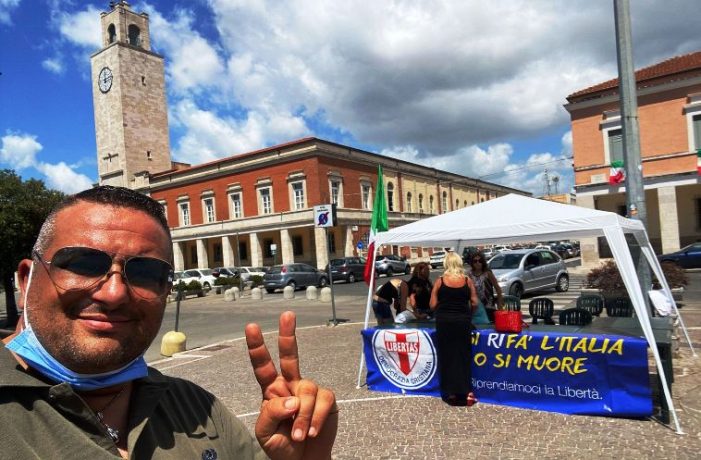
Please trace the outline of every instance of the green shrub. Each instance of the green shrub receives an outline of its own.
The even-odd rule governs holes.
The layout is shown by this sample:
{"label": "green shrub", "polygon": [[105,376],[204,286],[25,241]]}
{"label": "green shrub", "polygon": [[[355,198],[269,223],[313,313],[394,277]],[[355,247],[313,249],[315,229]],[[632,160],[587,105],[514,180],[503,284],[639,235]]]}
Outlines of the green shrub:
{"label": "green shrub", "polygon": [[259,275],[251,275],[248,280],[252,283],[251,285],[252,289],[254,287],[262,286],[263,284],[263,277]]}
{"label": "green shrub", "polygon": [[238,276],[236,277],[226,277],[220,276],[214,281],[214,285],[217,286],[238,286],[240,281]]}
{"label": "green shrub", "polygon": [[[613,260],[607,260],[599,267],[593,269],[587,274],[586,287],[596,289],[606,294],[616,292],[625,291],[626,289],[616,264]],[[682,287],[688,284],[688,280],[686,274],[682,268],[675,264],[666,262],[662,264],[662,271],[670,288],[675,288]],[[652,276],[653,286],[656,290],[660,288],[659,282],[653,272]]]}

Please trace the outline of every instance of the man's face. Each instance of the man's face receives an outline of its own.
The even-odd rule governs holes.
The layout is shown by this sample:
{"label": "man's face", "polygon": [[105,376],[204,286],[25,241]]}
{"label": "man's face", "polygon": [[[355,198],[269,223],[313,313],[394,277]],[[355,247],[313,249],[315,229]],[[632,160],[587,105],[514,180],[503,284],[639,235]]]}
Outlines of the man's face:
{"label": "man's face", "polygon": [[[42,262],[34,260],[34,273],[25,309],[32,327],[43,346],[57,359],[68,368],[78,373],[100,373],[123,367],[144,352],[156,336],[163,317],[165,298],[144,299],[131,292],[122,275],[123,260],[118,255],[109,271],[119,271],[101,279],[97,284],[86,290],[68,291],[55,287]],[[44,261],[50,261],[57,250],[69,246],[84,246],[101,250],[109,254],[138,255],[170,260],[169,240],[165,232],[155,220],[146,213],[133,209],[86,202],[79,202],[57,214],[53,240],[41,256]],[[22,291],[27,288],[27,261],[23,261],[24,269],[20,268]]]}

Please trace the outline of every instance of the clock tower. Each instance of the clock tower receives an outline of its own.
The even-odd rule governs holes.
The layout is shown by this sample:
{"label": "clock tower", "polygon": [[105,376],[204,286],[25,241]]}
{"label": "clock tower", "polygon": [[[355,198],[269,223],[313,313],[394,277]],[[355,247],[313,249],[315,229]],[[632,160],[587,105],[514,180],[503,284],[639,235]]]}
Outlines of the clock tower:
{"label": "clock tower", "polygon": [[111,11],[101,13],[102,49],[91,56],[93,98],[99,180],[100,184],[136,188],[135,174],[161,172],[171,168],[163,57],[151,51],[149,33],[149,19],[146,13],[134,13],[126,1],[110,2]]}

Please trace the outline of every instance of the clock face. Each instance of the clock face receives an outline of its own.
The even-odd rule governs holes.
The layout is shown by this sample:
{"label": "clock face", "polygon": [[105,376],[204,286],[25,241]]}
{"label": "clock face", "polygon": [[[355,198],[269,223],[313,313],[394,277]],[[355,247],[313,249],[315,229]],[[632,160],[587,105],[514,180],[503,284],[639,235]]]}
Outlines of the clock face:
{"label": "clock face", "polygon": [[102,93],[107,93],[111,89],[113,78],[112,71],[108,67],[104,67],[100,72],[98,78],[98,84],[99,88]]}

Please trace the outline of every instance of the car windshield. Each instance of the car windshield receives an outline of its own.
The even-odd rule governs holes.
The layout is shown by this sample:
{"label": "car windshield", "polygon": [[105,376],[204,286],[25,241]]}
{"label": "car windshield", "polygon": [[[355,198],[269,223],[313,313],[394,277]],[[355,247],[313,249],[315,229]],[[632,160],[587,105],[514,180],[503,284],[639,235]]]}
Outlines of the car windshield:
{"label": "car windshield", "polygon": [[498,269],[515,269],[519,267],[521,261],[525,254],[499,254],[489,261],[489,268],[493,270]]}
{"label": "car windshield", "polygon": [[207,276],[211,275],[213,271],[212,269],[201,269],[200,271],[202,275]]}
{"label": "car windshield", "polygon": [[330,263],[332,267],[333,266],[340,266],[344,265],[345,261],[345,259],[332,259]]}
{"label": "car windshield", "polygon": [[281,273],[281,270],[282,266],[274,266],[267,270],[267,274],[277,274]]}
{"label": "car windshield", "polygon": [[262,272],[264,273],[268,271],[269,270],[265,267],[254,267],[253,266],[252,271],[258,272]]}

